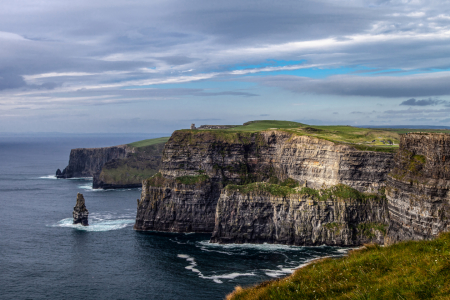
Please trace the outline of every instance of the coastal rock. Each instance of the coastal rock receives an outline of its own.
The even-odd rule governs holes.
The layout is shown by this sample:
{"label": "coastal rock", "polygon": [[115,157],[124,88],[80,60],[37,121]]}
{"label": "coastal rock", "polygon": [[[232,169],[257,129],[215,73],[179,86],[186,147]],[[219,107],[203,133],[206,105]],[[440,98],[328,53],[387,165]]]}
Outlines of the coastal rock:
{"label": "coastal rock", "polygon": [[143,180],[152,176],[157,173],[161,165],[162,153],[164,148],[165,142],[156,144],[134,148],[134,151],[129,151],[124,158],[115,158],[105,163],[101,168],[101,170],[93,175],[93,188],[96,189],[137,188],[135,187],[142,187],[142,182]]}
{"label": "coastal rock", "polygon": [[77,201],[73,211],[73,224],[80,224],[84,226],[88,226],[88,215],[89,213],[85,205],[85,200],[83,194],[79,193],[77,193]]}
{"label": "coastal rock", "polygon": [[409,133],[401,136],[399,150],[395,158],[395,166],[388,177],[386,191],[389,206],[390,224],[386,245],[404,240],[421,240],[434,238],[441,232],[450,230],[450,135],[438,133]]}
{"label": "coastal rock", "polygon": [[[320,189],[342,183],[363,192],[372,192],[384,187],[387,174],[391,168],[393,157],[391,153],[360,151],[348,145],[342,145],[317,138],[297,135],[282,131],[246,132],[200,131],[181,130],[174,132],[165,147],[160,171],[163,179],[170,181],[162,186],[154,186],[151,180],[144,183],[134,229],[141,230],[212,232],[215,226],[216,207],[222,190],[228,183],[243,184],[262,181],[293,179],[304,186]],[[194,186],[180,186],[175,183],[179,178],[188,177],[194,178],[202,174],[208,178],[208,183]]]}
{"label": "coastal rock", "polygon": [[220,190],[208,180],[197,184],[189,185],[178,183],[174,180],[167,180],[160,186],[152,186],[149,179],[143,182],[141,198],[138,202],[138,209],[134,229],[139,230],[148,230],[172,232],[202,232],[209,233],[213,231],[214,227],[214,219],[217,199],[220,194]]}
{"label": "coastal rock", "polygon": [[277,197],[265,192],[253,192],[245,194],[235,191],[223,190],[218,202],[215,219],[215,227],[212,235],[211,242],[224,243],[270,243],[309,246],[327,245],[340,246],[355,246],[367,243],[383,243],[388,225],[388,219],[387,204],[385,199],[358,200],[342,199],[337,200],[319,201],[300,195],[292,195],[285,197]]}
{"label": "coastal rock", "polygon": [[105,163],[114,159],[126,157],[128,153],[134,152],[134,148],[130,147],[127,145],[121,145],[117,146],[100,148],[82,148],[72,149],[70,153],[69,164],[62,172],[56,172],[56,177],[59,178],[88,177],[92,177],[101,171],[101,169]]}

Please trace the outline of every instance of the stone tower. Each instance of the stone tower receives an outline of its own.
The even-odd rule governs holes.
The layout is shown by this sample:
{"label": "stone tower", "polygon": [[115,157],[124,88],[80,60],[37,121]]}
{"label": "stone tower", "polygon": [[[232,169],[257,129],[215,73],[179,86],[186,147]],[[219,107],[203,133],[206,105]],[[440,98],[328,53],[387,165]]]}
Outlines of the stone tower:
{"label": "stone tower", "polygon": [[192,123],[190,128],[191,130],[195,130],[196,128],[194,123]]}

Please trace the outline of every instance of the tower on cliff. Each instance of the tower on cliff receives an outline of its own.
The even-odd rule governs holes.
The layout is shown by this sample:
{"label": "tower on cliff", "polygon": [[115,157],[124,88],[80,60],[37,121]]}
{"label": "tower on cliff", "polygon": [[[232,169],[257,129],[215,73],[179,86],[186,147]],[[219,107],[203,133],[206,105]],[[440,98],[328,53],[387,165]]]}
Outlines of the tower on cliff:
{"label": "tower on cliff", "polygon": [[195,130],[196,128],[194,123],[192,123],[190,128],[191,130]]}

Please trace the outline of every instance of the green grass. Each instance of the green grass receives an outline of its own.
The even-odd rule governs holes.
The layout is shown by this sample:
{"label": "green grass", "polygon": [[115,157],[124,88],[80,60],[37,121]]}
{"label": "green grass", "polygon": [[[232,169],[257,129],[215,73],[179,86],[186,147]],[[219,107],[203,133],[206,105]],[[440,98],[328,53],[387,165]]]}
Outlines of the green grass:
{"label": "green grass", "polygon": [[237,126],[226,130],[231,131],[251,131],[253,132],[266,130],[273,129],[297,128],[300,126],[305,125],[297,122],[289,121],[265,120],[258,120],[256,121],[252,121],[245,123],[241,126]]}
{"label": "green grass", "polygon": [[[399,140],[399,136],[396,132],[374,129],[361,128],[349,126],[311,126],[307,125],[294,129],[285,130],[300,135],[304,135],[316,137],[337,143],[348,144],[352,144],[361,150],[380,151],[389,151],[392,149],[398,148]],[[395,146],[388,145],[388,141],[394,142]]]}
{"label": "green grass", "polygon": [[129,146],[138,148],[157,144],[166,143],[169,139],[169,137],[162,137],[160,138],[148,139],[140,141],[135,142],[128,144]]}
{"label": "green grass", "polygon": [[210,178],[208,176],[203,174],[198,174],[200,175],[196,175],[190,176],[188,175],[184,176],[176,177],[176,181],[179,183],[187,185],[191,185],[196,184],[203,182],[204,182]]}
{"label": "green grass", "polygon": [[291,276],[281,279],[265,282],[256,286],[244,289],[237,287],[234,292],[227,297],[228,300],[275,299],[283,300],[292,299],[362,299],[368,300],[383,299],[450,299],[450,233],[444,233],[438,238],[431,241],[414,241],[404,242],[387,247],[368,245],[364,249],[351,252],[349,256],[337,259],[328,258],[317,261],[294,272]]}
{"label": "green grass", "polygon": [[[359,150],[366,151],[389,152],[394,152],[398,149],[399,139],[398,133],[391,131],[361,128],[349,126],[315,126],[289,121],[265,120],[267,121],[254,121],[248,122],[241,126],[234,127],[229,129],[215,130],[207,130],[189,131],[193,134],[205,134],[208,132],[225,141],[235,142],[239,140],[250,140],[250,133],[253,134],[257,132],[268,130],[281,130],[294,135],[307,136],[315,137],[340,144],[350,144]],[[394,142],[394,145],[388,145],[388,141]],[[184,132],[190,130],[182,130]]]}
{"label": "green grass", "polygon": [[163,187],[167,181],[159,171],[158,173],[157,173],[151,177],[147,179],[147,182],[150,186],[155,187]]}
{"label": "green grass", "polygon": [[158,172],[158,170],[149,168],[141,169],[130,166],[124,164],[116,168],[104,169],[101,172],[100,177],[103,182],[107,184],[118,184],[122,185],[127,184],[139,184],[143,180],[152,176]]}

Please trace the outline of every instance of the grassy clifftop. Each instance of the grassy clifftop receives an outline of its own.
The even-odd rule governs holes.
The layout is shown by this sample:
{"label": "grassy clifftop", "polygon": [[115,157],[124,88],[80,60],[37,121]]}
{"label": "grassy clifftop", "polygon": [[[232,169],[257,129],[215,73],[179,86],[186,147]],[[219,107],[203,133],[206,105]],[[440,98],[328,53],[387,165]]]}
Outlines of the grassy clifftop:
{"label": "grassy clifftop", "polygon": [[160,144],[166,143],[169,139],[171,137],[162,137],[160,138],[148,139],[135,142],[134,142],[127,145],[133,147],[137,148],[150,146]]}
{"label": "grassy clifftop", "polygon": [[363,128],[348,126],[313,126],[291,121],[263,120],[259,121],[251,121],[239,126],[234,127],[227,129],[204,129],[192,131],[190,130],[182,130],[178,132],[192,132],[194,136],[198,134],[203,134],[203,139],[209,135],[211,139],[218,138],[224,140],[237,142],[238,140],[247,141],[254,133],[268,130],[281,130],[293,134],[301,136],[310,136],[340,144],[349,144],[359,150],[366,151],[395,152],[398,148],[400,134],[408,132],[450,132],[441,130],[432,129],[428,130],[424,129],[388,129]]}
{"label": "grassy clifftop", "polygon": [[271,299],[414,299],[450,299],[450,233],[446,233],[432,241],[414,241],[404,242],[387,247],[368,245],[363,249],[351,252],[348,257],[337,259],[326,258],[311,264],[294,272],[291,276],[278,280],[265,282],[259,285],[244,289],[237,287],[235,291],[226,298],[230,300]]}

